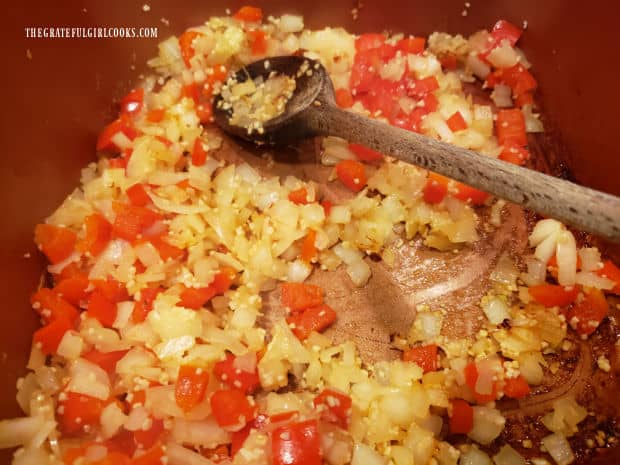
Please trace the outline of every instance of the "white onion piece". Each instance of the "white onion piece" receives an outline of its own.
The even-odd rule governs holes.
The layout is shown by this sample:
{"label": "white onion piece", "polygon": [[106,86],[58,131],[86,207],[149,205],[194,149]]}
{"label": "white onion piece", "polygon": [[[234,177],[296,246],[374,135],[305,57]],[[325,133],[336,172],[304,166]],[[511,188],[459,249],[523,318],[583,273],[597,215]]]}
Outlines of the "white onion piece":
{"label": "white onion piece", "polygon": [[329,219],[332,223],[342,224],[346,224],[350,222],[351,218],[351,211],[349,207],[345,205],[337,205],[333,206],[330,212]]}
{"label": "white onion piece", "polygon": [[121,151],[123,150],[130,149],[133,145],[132,140],[127,137],[122,131],[117,131],[109,140],[118,147]]}
{"label": "white onion piece", "polygon": [[175,419],[172,430],[172,437],[178,443],[196,445],[209,448],[213,448],[221,444],[225,444],[230,442],[230,434],[218,425],[213,416],[201,421],[189,421],[182,418]]}
{"label": "white onion piece", "polygon": [[546,265],[550,260],[556,252],[557,246],[557,241],[559,233],[552,233],[545,239],[536,247],[534,255],[536,259],[537,259]]}
{"label": "white onion piece", "polygon": [[11,465],[58,465],[57,461],[52,462],[48,451],[43,448],[31,447],[27,447],[18,450],[15,454]]}
{"label": "white onion piece", "polygon": [[430,342],[440,335],[442,326],[442,321],[440,316],[435,313],[425,312],[421,312],[416,315],[416,318],[414,324],[415,329],[417,330],[416,333],[421,341]]}
{"label": "white onion piece", "polygon": [[162,235],[163,233],[167,231],[167,225],[162,221],[156,221],[150,226],[144,230],[143,229],[142,236],[145,237],[153,237]]}
{"label": "white onion piece", "polygon": [[279,29],[283,32],[288,33],[293,33],[302,31],[304,27],[303,17],[297,15],[284,14],[280,18],[278,25]]}
{"label": "white onion piece", "polygon": [[502,108],[507,108],[512,107],[513,103],[512,98],[512,92],[510,87],[506,85],[501,84],[497,84],[491,94],[491,98],[497,107]]}
{"label": "white onion piece", "polygon": [[614,288],[616,283],[608,278],[601,276],[596,273],[589,271],[583,271],[577,273],[575,277],[575,282],[580,285],[588,287],[592,287],[597,288],[603,290],[610,290]]}
{"label": "white onion piece", "polygon": [[115,328],[120,329],[124,328],[128,323],[134,310],[135,304],[133,301],[125,301],[117,303],[117,314],[114,322],[112,326]]}
{"label": "white onion piece", "polygon": [[545,437],[541,441],[547,451],[558,465],[567,465],[573,462],[575,458],[569,443],[563,435],[555,433]]}
{"label": "white onion piece", "polygon": [[351,465],[385,465],[387,461],[383,456],[367,445],[360,443],[356,443],[354,447],[353,456],[351,461]]}
{"label": "white onion piece", "polygon": [[493,456],[493,460],[496,465],[526,465],[525,459],[514,449],[509,445],[503,445],[497,454]]}
{"label": "white onion piece", "polygon": [[346,271],[352,282],[358,287],[362,287],[367,283],[371,276],[372,272],[368,264],[364,260],[360,259],[351,263],[346,267]]}
{"label": "white onion piece", "polygon": [[215,465],[215,463],[201,455],[186,448],[178,444],[170,442],[166,446],[166,453],[168,460],[167,465]]}
{"label": "white onion piece", "polygon": [[538,221],[529,237],[530,246],[535,247],[551,235],[559,233],[563,226],[559,221],[552,219],[543,219],[545,220]]}
{"label": "white onion piece", "polygon": [[326,434],[321,434],[321,449],[323,453],[324,460],[330,465],[345,465],[351,462],[352,454],[352,441],[337,429],[333,431],[330,431]]}
{"label": "white onion piece", "polygon": [[496,68],[507,68],[511,67],[515,65],[519,62],[520,56],[514,49],[507,40],[502,40],[501,44],[493,49],[487,56],[488,61]]}
{"label": "white onion piece", "polygon": [[42,428],[45,422],[43,418],[39,416],[34,417],[28,417],[0,420],[0,449],[15,447],[28,444],[36,435],[38,431]]}
{"label": "white onion piece", "polygon": [[527,286],[535,286],[544,283],[546,276],[546,264],[532,256],[528,256],[525,261],[527,268],[527,272],[521,274],[521,278]]}
{"label": "white onion piece", "polygon": [[241,179],[245,182],[251,185],[256,185],[261,180],[260,174],[252,167],[248,163],[243,163],[235,167],[235,174]]}
{"label": "white onion piece", "polygon": [[577,261],[577,252],[575,239],[572,233],[568,230],[564,230],[558,235],[556,255],[558,270],[558,281],[560,285],[567,286],[571,286],[575,284],[575,280]]}
{"label": "white onion piece", "polygon": [[256,371],[257,361],[256,352],[249,352],[248,353],[236,357],[233,362],[233,367],[240,370],[245,372],[252,373]]}
{"label": "white onion piece", "polygon": [[515,52],[519,55],[519,62],[524,68],[528,69],[532,66],[525,54],[519,47],[514,47]]}
{"label": "white onion piece", "polygon": [[173,202],[169,200],[158,196],[153,193],[148,193],[148,194],[156,207],[164,211],[180,214],[189,215],[199,213],[204,213],[210,210],[210,207],[206,205],[194,204],[196,205],[187,205],[179,203]]}
{"label": "white onion piece", "polygon": [[115,402],[111,403],[103,409],[100,420],[102,436],[107,439],[115,435],[127,419],[127,417]]}
{"label": "white onion piece", "polygon": [[67,387],[67,391],[86,395],[103,400],[108,400],[110,393],[110,382],[107,372],[97,365],[84,359],[80,358],[72,362],[69,370],[70,376],[70,381]]}
{"label": "white onion piece", "polygon": [[144,266],[147,267],[161,263],[161,258],[156,248],[149,242],[145,242],[135,246],[134,250],[137,257]]}
{"label": "white onion piece", "polygon": [[538,114],[533,113],[532,104],[527,104],[522,107],[522,112],[524,116],[526,127],[526,132],[531,133],[539,133],[544,132],[544,127],[542,123]]}
{"label": "white onion piece", "polygon": [[578,250],[578,254],[581,261],[581,271],[595,271],[601,268],[602,266],[601,256],[598,248],[594,247],[588,248],[582,248]]}
{"label": "white onion piece", "polygon": [[488,444],[498,437],[504,428],[505,423],[505,419],[497,409],[484,406],[473,406],[473,429],[468,433],[468,437],[481,444]]}
{"label": "white onion piece", "polygon": [[310,275],[312,271],[312,267],[307,263],[301,260],[296,260],[289,263],[288,266],[287,277],[289,282],[302,282],[306,280]]}
{"label": "white onion piece", "polygon": [[69,360],[73,360],[79,358],[82,352],[84,345],[83,340],[79,334],[76,331],[70,330],[64,333],[64,335],[58,347],[57,351],[58,355],[62,356]]}
{"label": "white onion piece", "polygon": [[487,77],[491,70],[491,68],[474,54],[469,54],[466,60],[466,65],[472,72],[475,76],[483,80]]}
{"label": "white onion piece", "polygon": [[498,297],[494,297],[487,300],[483,303],[482,308],[490,323],[494,325],[497,325],[501,323],[505,320],[510,318],[509,309],[507,305],[503,300]]}
{"label": "white onion piece", "polygon": [[130,431],[137,431],[142,429],[149,417],[149,412],[142,406],[137,406],[133,408],[123,424],[124,428]]}
{"label": "white onion piece", "polygon": [[459,461],[459,465],[493,465],[493,464],[490,458],[485,452],[481,450],[476,446],[472,445],[471,447],[461,454]]}

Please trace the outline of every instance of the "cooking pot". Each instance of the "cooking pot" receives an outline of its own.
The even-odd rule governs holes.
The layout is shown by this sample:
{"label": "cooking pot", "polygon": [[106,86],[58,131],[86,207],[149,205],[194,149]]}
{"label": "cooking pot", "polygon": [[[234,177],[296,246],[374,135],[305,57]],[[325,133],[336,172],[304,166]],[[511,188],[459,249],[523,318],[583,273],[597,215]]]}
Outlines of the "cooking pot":
{"label": "cooking pot", "polygon": [[[28,298],[39,282],[45,262],[32,243],[33,226],[47,216],[78,183],[81,168],[94,159],[94,145],[99,129],[114,116],[113,100],[121,97],[146,70],[145,60],[155,55],[157,42],[213,15],[237,9],[246,1],[196,0],[177,2],[158,0],[106,2],[93,1],[51,2],[41,0],[5,3],[1,19],[5,69],[2,79],[3,98],[2,125],[3,154],[0,158],[0,191],[5,212],[0,241],[4,266],[0,268],[2,309],[0,316],[0,368],[3,373],[0,400],[0,418],[20,416],[15,397],[17,377],[23,376],[36,319]],[[354,32],[390,30],[426,35],[434,31],[467,34],[490,26],[501,17],[527,28],[522,43],[541,87],[538,94],[547,130],[538,155],[554,174],[571,178],[586,185],[619,195],[620,151],[617,145],[619,94],[617,90],[618,63],[615,37],[620,7],[615,1],[601,1],[588,4],[570,0],[496,0],[492,2],[454,0],[354,1],[350,0],[330,2],[273,0],[255,2],[268,14],[295,13],[304,14],[307,27],[342,26]],[[91,27],[158,27],[158,38],[106,38],[97,39],[27,38],[26,28],[42,26]],[[612,449],[594,460],[598,463],[619,463],[620,449]],[[7,451],[0,454],[0,463],[10,462]],[[617,257],[618,248],[607,248]]]}

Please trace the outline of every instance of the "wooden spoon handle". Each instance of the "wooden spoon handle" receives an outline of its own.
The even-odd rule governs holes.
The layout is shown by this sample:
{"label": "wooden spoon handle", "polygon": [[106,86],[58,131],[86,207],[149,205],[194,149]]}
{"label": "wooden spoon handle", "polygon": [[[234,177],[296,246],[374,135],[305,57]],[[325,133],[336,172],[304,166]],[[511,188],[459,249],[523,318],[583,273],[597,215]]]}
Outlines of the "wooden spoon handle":
{"label": "wooden spoon handle", "polygon": [[337,136],[364,145],[375,150],[462,182],[539,213],[601,236],[615,242],[620,242],[620,198],[512,164],[405,130],[343,110],[323,101],[320,106],[312,108],[306,123],[316,134]]}

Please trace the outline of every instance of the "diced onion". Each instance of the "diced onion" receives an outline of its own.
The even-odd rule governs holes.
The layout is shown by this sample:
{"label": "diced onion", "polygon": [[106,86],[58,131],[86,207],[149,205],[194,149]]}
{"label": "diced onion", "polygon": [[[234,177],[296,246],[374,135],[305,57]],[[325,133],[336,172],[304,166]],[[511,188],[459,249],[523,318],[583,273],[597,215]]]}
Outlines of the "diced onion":
{"label": "diced onion", "polygon": [[94,462],[102,460],[106,456],[108,452],[108,448],[102,444],[93,444],[86,449],[85,458],[87,462]]}
{"label": "diced onion", "polygon": [[306,280],[310,275],[312,271],[312,267],[307,263],[302,260],[296,260],[289,263],[288,268],[287,277],[289,282],[302,282]]}
{"label": "diced onion", "polygon": [[155,206],[161,210],[173,213],[182,214],[188,215],[198,213],[204,213],[210,210],[210,206],[198,204],[191,205],[187,205],[171,201],[167,199],[158,196],[151,192],[148,194],[155,205]]}
{"label": "diced onion", "polygon": [[230,442],[230,434],[219,426],[212,416],[207,419],[202,421],[189,421],[182,418],[175,418],[172,430],[172,436],[175,441],[181,444],[188,444],[200,446],[208,448],[213,448],[221,444],[225,444]]}
{"label": "diced onion", "polygon": [[521,274],[521,278],[527,286],[535,286],[544,283],[546,276],[546,264],[532,256],[527,256],[525,261],[527,268],[527,272]]}
{"label": "diced onion", "polygon": [[57,351],[58,355],[62,356],[69,360],[73,360],[79,358],[83,349],[84,345],[83,340],[79,334],[75,331],[71,330],[65,333],[58,347]]}
{"label": "diced onion", "polygon": [[473,406],[473,429],[468,433],[468,437],[481,444],[489,444],[503,431],[505,423],[505,419],[497,409],[484,406]]}
{"label": "diced onion", "polygon": [[483,302],[482,308],[487,318],[491,324],[496,325],[501,323],[505,320],[510,318],[509,309],[507,304],[501,298],[497,297],[493,297]]}
{"label": "diced onion", "polygon": [[115,435],[128,418],[114,401],[103,409],[100,420],[101,426],[101,432],[104,438],[109,438]]}
{"label": "diced onion", "polygon": [[581,271],[595,271],[601,268],[602,265],[600,251],[595,247],[591,247],[587,248],[581,248],[578,250],[578,254],[581,261]]}
{"label": "diced onion", "polygon": [[564,230],[558,235],[556,256],[558,269],[558,281],[560,285],[567,286],[571,286],[575,284],[575,280],[577,261],[577,252],[575,239],[572,233],[568,230]]}
{"label": "diced onion", "polygon": [[385,465],[387,461],[383,456],[367,445],[360,443],[356,443],[354,447],[352,460],[351,461],[351,465]]}
{"label": "diced onion", "polygon": [[616,284],[615,282],[605,277],[601,276],[594,272],[588,271],[578,272],[575,276],[575,282],[580,285],[588,287],[593,287],[604,290],[610,290],[614,288]]}
{"label": "diced onion", "polygon": [[40,428],[42,428],[45,422],[42,417],[37,416],[35,417],[27,417],[3,420],[0,420],[0,449],[17,447],[18,446],[28,444],[36,435]]}
{"label": "diced onion", "polygon": [[497,454],[493,456],[493,460],[496,465],[526,465],[525,459],[514,449],[509,445],[506,444],[500,448],[500,450]]}
{"label": "diced onion", "polygon": [[519,54],[517,53],[507,40],[503,40],[501,44],[493,49],[487,56],[488,61],[496,68],[508,68],[513,66],[517,64],[520,58]]}
{"label": "diced onion", "polygon": [[558,465],[568,465],[574,461],[575,457],[568,441],[562,434],[555,433],[545,437],[541,441],[547,451]]}
{"label": "diced onion", "polygon": [[283,14],[280,18],[278,25],[281,31],[287,33],[293,33],[302,31],[304,27],[303,17],[297,15]]}
{"label": "diced onion", "polygon": [[81,358],[72,362],[69,370],[70,374],[70,381],[67,387],[67,391],[86,395],[103,400],[108,400],[110,393],[110,383],[108,375],[105,370],[93,363]]}
{"label": "diced onion", "polygon": [[149,418],[149,412],[142,406],[135,406],[127,417],[123,424],[124,428],[130,431],[137,431],[142,429],[146,422]]}
{"label": "diced onion", "polygon": [[513,103],[512,98],[511,88],[509,86],[501,84],[497,84],[491,94],[491,98],[497,107],[502,108],[507,108],[512,107]]}
{"label": "diced onion", "polygon": [[475,76],[483,80],[490,74],[491,68],[474,54],[467,55],[466,64],[467,66],[472,72]]}
{"label": "diced onion", "polygon": [[529,133],[539,133],[544,132],[544,127],[540,119],[539,115],[533,113],[532,106],[531,104],[527,104],[522,107],[522,112],[525,118],[526,130]]}
{"label": "diced onion", "polygon": [[485,452],[481,450],[476,446],[472,445],[471,447],[461,454],[459,461],[459,465],[493,465],[493,464],[489,456]]}

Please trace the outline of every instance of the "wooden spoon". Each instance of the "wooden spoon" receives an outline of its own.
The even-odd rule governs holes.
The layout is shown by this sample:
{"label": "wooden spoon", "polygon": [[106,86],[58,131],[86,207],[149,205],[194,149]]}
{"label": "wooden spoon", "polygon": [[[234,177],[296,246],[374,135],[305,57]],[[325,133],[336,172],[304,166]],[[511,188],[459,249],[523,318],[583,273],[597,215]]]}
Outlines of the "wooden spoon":
{"label": "wooden spoon", "polygon": [[[262,133],[253,132],[249,135],[245,128],[229,124],[231,112],[222,108],[220,94],[216,97],[213,107],[215,120],[226,132],[256,143],[277,145],[290,143],[303,138],[318,136],[335,136],[364,145],[372,149],[462,182],[534,211],[616,242],[620,242],[620,198],[449,144],[338,108],[335,103],[333,84],[323,66],[316,61],[296,56],[280,56],[257,61],[241,69],[234,77],[239,82],[260,77],[267,78],[272,72],[296,78],[296,89],[287,104],[284,113],[264,123]],[[297,77],[302,66],[308,70]]]}

